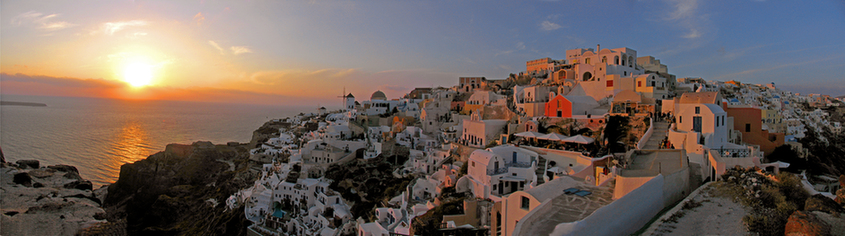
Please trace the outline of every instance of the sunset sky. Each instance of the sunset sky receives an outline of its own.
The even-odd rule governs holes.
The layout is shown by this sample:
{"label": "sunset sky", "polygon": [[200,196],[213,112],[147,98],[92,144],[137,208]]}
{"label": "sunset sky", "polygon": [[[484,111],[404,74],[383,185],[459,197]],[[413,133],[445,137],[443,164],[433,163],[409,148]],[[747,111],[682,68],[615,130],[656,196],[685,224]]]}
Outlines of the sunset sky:
{"label": "sunset sky", "polygon": [[[400,97],[415,87],[454,86],[460,76],[482,76],[499,79],[524,70],[526,61],[546,57],[563,60],[566,49],[627,47],[637,50],[639,56],[653,55],[669,67],[669,72],[680,77],[702,77],[708,80],[737,80],[749,83],[775,83],[781,88],[797,92],[816,92],[839,96],[845,93],[845,3],[834,1],[593,1],[311,1],[0,1],[0,94],[17,94],[204,101],[272,104],[290,102],[339,106],[343,88],[360,98],[367,98],[378,88],[390,98]],[[141,87],[130,86],[125,80],[126,68],[140,68],[151,73],[149,84]]]}

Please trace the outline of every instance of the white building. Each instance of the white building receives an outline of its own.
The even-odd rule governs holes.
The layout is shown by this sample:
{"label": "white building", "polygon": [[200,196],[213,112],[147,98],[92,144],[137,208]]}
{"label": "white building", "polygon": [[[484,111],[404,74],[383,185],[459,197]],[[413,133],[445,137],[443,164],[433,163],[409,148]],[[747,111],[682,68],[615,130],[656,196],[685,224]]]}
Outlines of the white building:
{"label": "white building", "polygon": [[477,197],[499,199],[503,196],[513,192],[530,188],[536,184],[537,178],[535,172],[539,155],[535,152],[510,145],[504,145],[482,150],[477,150],[471,153],[468,163],[468,174],[458,180],[457,186],[470,186],[472,193]]}

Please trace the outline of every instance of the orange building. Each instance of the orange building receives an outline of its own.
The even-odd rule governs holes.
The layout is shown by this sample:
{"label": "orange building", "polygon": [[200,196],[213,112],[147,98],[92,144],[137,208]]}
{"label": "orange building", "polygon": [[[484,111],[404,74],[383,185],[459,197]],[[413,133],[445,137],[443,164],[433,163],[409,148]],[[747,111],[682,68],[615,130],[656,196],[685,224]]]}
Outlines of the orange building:
{"label": "orange building", "polygon": [[590,96],[570,95],[564,96],[560,95],[556,95],[548,102],[546,102],[545,109],[545,116],[550,117],[562,117],[571,118],[578,115],[592,115],[594,109],[600,105]]}
{"label": "orange building", "polygon": [[545,112],[545,116],[550,117],[571,117],[572,113],[572,103],[563,96],[558,95],[546,103]]}
{"label": "orange building", "polygon": [[784,133],[769,133],[768,131],[762,130],[762,114],[760,108],[749,107],[745,106],[741,107],[733,107],[727,106],[725,110],[728,116],[733,117],[734,130],[736,130],[742,133],[742,141],[749,144],[759,145],[761,151],[763,151],[765,155],[772,153],[776,147],[784,144]]}

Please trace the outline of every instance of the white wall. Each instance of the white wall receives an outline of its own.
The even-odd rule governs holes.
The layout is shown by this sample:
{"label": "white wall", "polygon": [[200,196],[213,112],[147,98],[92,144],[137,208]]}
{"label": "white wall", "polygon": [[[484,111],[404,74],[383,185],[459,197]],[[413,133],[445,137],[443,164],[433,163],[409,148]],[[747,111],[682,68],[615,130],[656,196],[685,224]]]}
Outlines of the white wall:
{"label": "white wall", "polygon": [[598,209],[586,218],[580,221],[564,223],[558,224],[550,235],[556,236],[561,235],[591,235],[595,236],[604,235],[629,235],[635,232],[643,226],[664,207],[663,192],[664,178],[662,175],[658,175],[624,197],[613,202],[608,205]]}

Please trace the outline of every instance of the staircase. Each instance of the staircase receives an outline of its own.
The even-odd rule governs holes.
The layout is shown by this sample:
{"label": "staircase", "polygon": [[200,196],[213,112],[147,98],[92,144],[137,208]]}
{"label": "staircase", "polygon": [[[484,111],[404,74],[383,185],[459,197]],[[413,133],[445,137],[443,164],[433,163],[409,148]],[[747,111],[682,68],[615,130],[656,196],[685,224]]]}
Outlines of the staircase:
{"label": "staircase", "polygon": [[643,149],[659,149],[660,142],[668,135],[668,130],[669,122],[654,122],[653,132],[650,138],[647,142]]}
{"label": "staircase", "polygon": [[538,157],[538,162],[537,167],[535,171],[537,178],[537,186],[545,182],[543,177],[545,174],[545,168],[547,160],[541,156]]}

